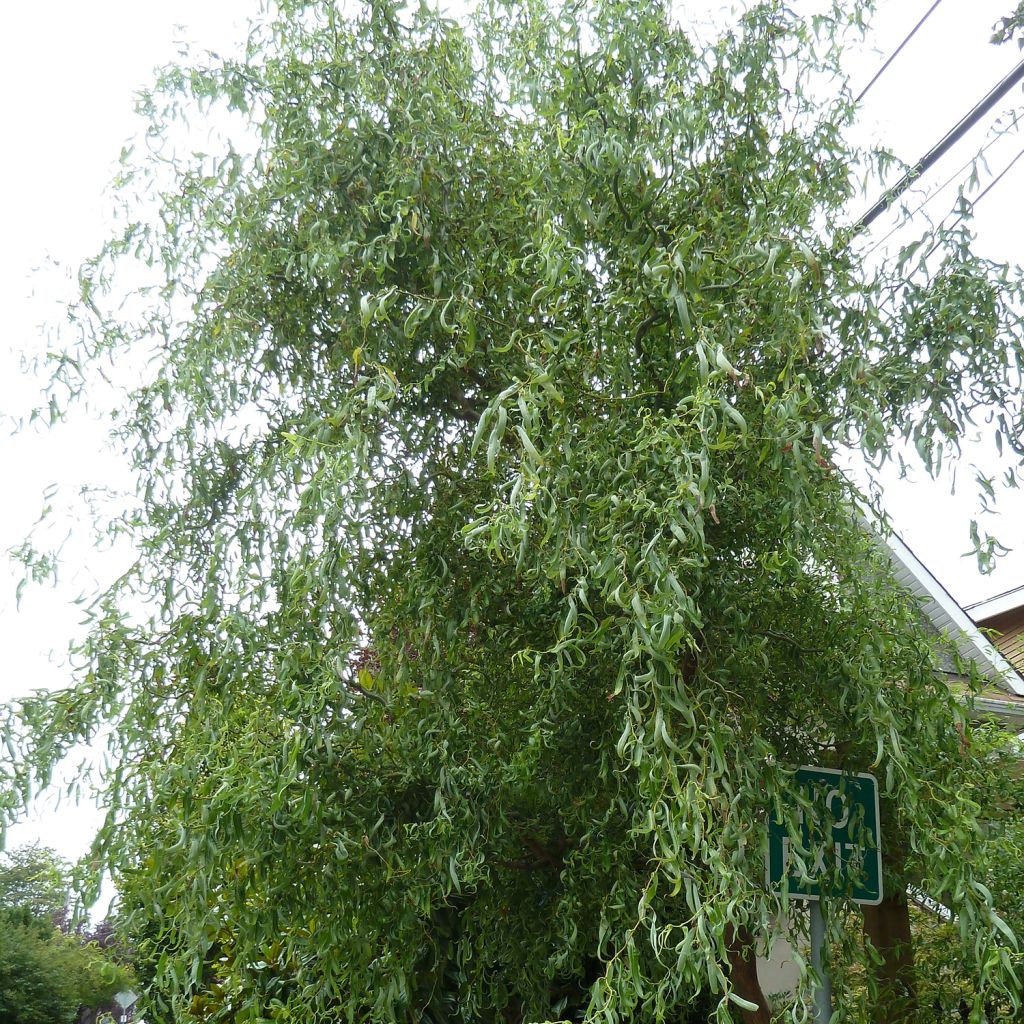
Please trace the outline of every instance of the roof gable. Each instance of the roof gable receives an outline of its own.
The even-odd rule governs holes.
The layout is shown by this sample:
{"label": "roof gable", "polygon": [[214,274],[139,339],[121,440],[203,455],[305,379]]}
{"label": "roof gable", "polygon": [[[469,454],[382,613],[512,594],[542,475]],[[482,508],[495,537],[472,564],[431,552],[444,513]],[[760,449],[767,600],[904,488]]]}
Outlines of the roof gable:
{"label": "roof gable", "polygon": [[1024,696],[1024,678],[982,633],[974,622],[909,548],[895,533],[890,532],[884,539],[887,554],[897,580],[920,599],[923,612],[937,631],[947,633],[954,641],[962,657],[974,663],[982,675],[1002,690],[1017,696]]}

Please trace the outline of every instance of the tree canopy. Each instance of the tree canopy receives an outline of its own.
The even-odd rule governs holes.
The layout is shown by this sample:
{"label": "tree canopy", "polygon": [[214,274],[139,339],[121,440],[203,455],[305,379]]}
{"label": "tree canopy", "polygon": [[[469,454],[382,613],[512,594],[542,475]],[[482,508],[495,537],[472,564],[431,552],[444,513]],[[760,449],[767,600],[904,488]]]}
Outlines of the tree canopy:
{"label": "tree canopy", "polygon": [[7,1024],[73,1024],[81,1007],[102,1007],[131,982],[131,975],[107,955],[90,936],[67,934],[72,881],[70,865],[53,851],[35,844],[17,848],[0,856],[0,1019]]}
{"label": "tree canopy", "polygon": [[[15,754],[1,763],[10,816],[75,743],[103,736],[108,819],[94,852],[113,872],[150,946],[154,991],[177,1020],[662,1021],[757,1010],[739,980],[755,942],[800,927],[763,883],[767,811],[794,807],[793,768],[809,762],[877,773],[883,793],[889,892],[912,880],[955,909],[978,995],[1015,999],[1015,943],[983,883],[986,847],[968,780],[987,770],[964,711],[937,670],[941,645],[892,575],[837,459],[856,451],[878,466],[901,438],[935,471],[979,415],[1014,467],[1021,457],[1022,277],[971,254],[969,219],[921,239],[878,268],[867,261],[851,208],[858,174],[892,165],[889,154],[853,150],[844,134],[856,115],[839,58],[863,27],[866,4],[837,4],[805,19],[779,3],[757,3],[709,42],[665,2],[486,2],[464,23],[386,0],[350,17],[328,2],[278,1],[236,58],[208,55],[167,71],[144,101],[151,155],[125,165],[126,230],[82,271],[77,343],[57,355],[52,408],[61,410],[113,361],[144,375],[120,402],[114,434],[138,472],[138,498],[105,528],[130,534],[139,560],[94,604],[73,687],[13,705],[5,729]],[[180,153],[178,125],[217,114],[247,127],[214,154]],[[836,957],[873,964],[838,894],[828,907]],[[140,260],[159,281],[125,303],[124,284]]]}
{"label": "tree canopy", "polygon": [[72,866],[52,850],[36,844],[28,844],[0,854],[0,910],[26,910],[31,916],[64,929],[68,925],[72,884]]}

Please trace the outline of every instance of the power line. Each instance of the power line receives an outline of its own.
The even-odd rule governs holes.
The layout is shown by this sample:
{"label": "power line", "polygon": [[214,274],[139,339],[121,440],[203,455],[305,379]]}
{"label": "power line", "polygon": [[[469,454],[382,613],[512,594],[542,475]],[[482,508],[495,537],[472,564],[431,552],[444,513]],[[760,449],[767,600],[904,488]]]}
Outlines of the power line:
{"label": "power line", "polygon": [[1002,179],[1009,171],[1024,155],[1024,147],[1023,147],[997,177],[993,179],[971,204],[972,206],[976,206]]}
{"label": "power line", "polygon": [[[986,152],[1012,129],[1016,128],[1019,118],[1015,115],[1011,126],[1002,128],[986,142],[982,148],[962,165],[940,185],[931,192],[908,216],[906,220],[912,220],[943,192],[951,184],[969,168],[983,158]],[[900,228],[904,226],[904,222],[897,222],[886,235],[867,251],[866,256],[870,256],[887,242]]]}
{"label": "power line", "polygon": [[854,103],[859,103],[901,52],[940,4],[943,0],[934,0],[931,6],[880,68],[855,99]]}
{"label": "power line", "polygon": [[[967,200],[972,211],[976,206],[1005,176],[1010,170],[1024,155],[1024,147],[1023,147],[1004,168],[973,201]],[[947,230],[951,230],[964,219],[966,210],[962,209],[956,218]],[[941,239],[937,238],[924,258],[929,258],[940,245]],[[944,224],[940,224],[939,231],[944,230]]]}
{"label": "power line", "polygon": [[853,227],[853,234],[870,225],[880,215],[922,174],[927,170],[957,142],[1015,85],[1024,78],[1024,61],[1022,61],[975,106],[890,189],[886,191]]}

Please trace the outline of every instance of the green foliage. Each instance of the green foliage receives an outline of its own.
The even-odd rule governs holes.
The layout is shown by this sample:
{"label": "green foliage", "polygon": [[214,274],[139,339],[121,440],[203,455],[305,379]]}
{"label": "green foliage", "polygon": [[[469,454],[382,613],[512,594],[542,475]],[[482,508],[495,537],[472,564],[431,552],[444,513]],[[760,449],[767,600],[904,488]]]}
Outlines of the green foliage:
{"label": "green foliage", "polygon": [[[58,356],[53,401],[58,409],[111,359],[146,369],[117,412],[117,436],[139,473],[138,501],[107,528],[131,532],[139,562],[95,603],[75,687],[15,704],[5,727],[15,754],[1,764],[10,816],[74,744],[103,734],[109,745],[108,822],[93,851],[124,889],[158,1013],[181,1020],[653,1021],[738,1011],[725,950],[738,930],[770,934],[783,908],[763,887],[765,808],[791,802],[793,767],[823,762],[878,773],[894,861],[886,885],[918,876],[957,911],[978,994],[1016,999],[1012,940],[994,919],[978,808],[962,779],[986,764],[937,666],[937,643],[854,511],[860,497],[833,465],[853,449],[879,465],[902,436],[934,471],[983,409],[1003,449],[1021,456],[1021,277],[971,255],[967,227],[933,236],[870,273],[847,226],[853,166],[887,157],[853,152],[843,138],[854,112],[836,61],[865,13],[857,4],[804,21],[780,4],[759,4],[707,46],[660,3],[486,3],[467,25],[384,1],[347,20],[331,4],[286,0],[250,33],[243,60],[215,58],[168,70],[144,104],[159,157],[122,175],[130,227],[82,272],[81,347]],[[177,124],[230,108],[259,138],[209,157],[174,154]],[[160,273],[141,303],[121,303],[117,272],[142,258]],[[131,196],[150,187],[160,215],[142,223]],[[835,934],[839,955],[864,964],[863,945]]]}
{"label": "green foliage", "polygon": [[0,1019],[11,1024],[72,1024],[79,1005],[77,979],[71,965],[63,954],[65,950],[63,937],[55,937],[50,941],[31,925],[15,924],[9,920],[0,922]]}
{"label": "green foliage", "polygon": [[[914,926],[917,975],[919,979],[919,996],[922,1020],[943,1021],[953,1024],[963,1019],[964,1008],[970,1008],[976,997],[974,973],[966,970],[957,937],[955,924],[944,923],[927,912],[915,916]],[[985,1024],[1021,1019],[1004,1005],[996,1007],[990,999],[986,1004]]]}
{"label": "green foliage", "polygon": [[96,1008],[109,1002],[114,994],[132,985],[131,973],[116,964],[98,944],[80,935],[67,935],[61,930],[67,928],[72,884],[71,866],[52,850],[32,843],[0,855],[0,1019],[6,1024],[58,1024],[74,1020],[80,1006]]}
{"label": "green foliage", "polygon": [[1019,36],[1017,40],[1019,47],[1024,46],[1024,35],[1021,34],[1021,30],[1024,26],[1024,2],[1020,2],[1011,14],[1000,19],[994,27],[992,42],[997,43],[1004,43]]}
{"label": "green foliage", "polygon": [[0,910],[24,910],[31,916],[57,927],[66,927],[69,915],[72,878],[70,864],[50,849],[34,844],[28,844],[0,854]]}
{"label": "green foliage", "polygon": [[[1024,861],[1024,780],[1021,775],[1019,743],[1007,748],[1006,739],[994,731],[981,739],[980,745],[989,747],[986,771],[964,780],[980,810],[982,819],[982,860],[988,871],[978,880],[992,893],[992,902],[1002,922],[1014,936],[1024,935],[1024,889],[1020,886]],[[942,923],[935,915],[920,913],[915,920],[916,956],[923,1008],[941,1007],[952,1015],[961,1005],[972,1006],[977,1000],[977,973],[974,963],[957,940],[957,923]],[[990,996],[986,1001],[989,1021],[1024,1021],[1024,1011],[1003,999]],[[1022,958],[1018,949],[1015,958],[1020,965]]]}
{"label": "green foliage", "polygon": [[128,970],[115,964],[98,945],[75,936],[63,934],[46,921],[31,916],[25,908],[14,910],[0,910],[0,1020],[12,1024],[71,1024],[81,1007],[97,1008],[108,1004],[116,993],[131,987],[134,978]]}
{"label": "green foliage", "polygon": [[0,1019],[7,1024],[71,1024],[81,1006],[96,1008],[108,1004],[116,993],[130,987],[133,979],[126,970],[112,964],[98,947],[64,935],[51,928],[48,932],[36,922],[24,924],[0,917]]}

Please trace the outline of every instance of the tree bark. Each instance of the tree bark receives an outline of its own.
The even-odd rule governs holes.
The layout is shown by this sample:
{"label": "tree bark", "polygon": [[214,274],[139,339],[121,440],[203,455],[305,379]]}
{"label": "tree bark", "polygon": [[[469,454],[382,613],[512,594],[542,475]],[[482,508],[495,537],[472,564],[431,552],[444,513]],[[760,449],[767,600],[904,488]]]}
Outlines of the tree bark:
{"label": "tree bark", "polygon": [[748,929],[732,930],[727,940],[728,958],[730,966],[730,978],[737,994],[742,998],[757,1005],[757,1010],[740,1010],[744,1024],[770,1024],[771,1018],[768,1002],[761,989],[757,973],[756,956],[756,945]]}
{"label": "tree bark", "polygon": [[878,1001],[872,1009],[872,1021],[876,1024],[893,1024],[911,1019],[916,1006],[916,988],[914,974],[914,960],[908,901],[904,892],[900,891],[883,900],[879,906],[862,906],[864,933],[883,959],[876,972],[878,987]]}

